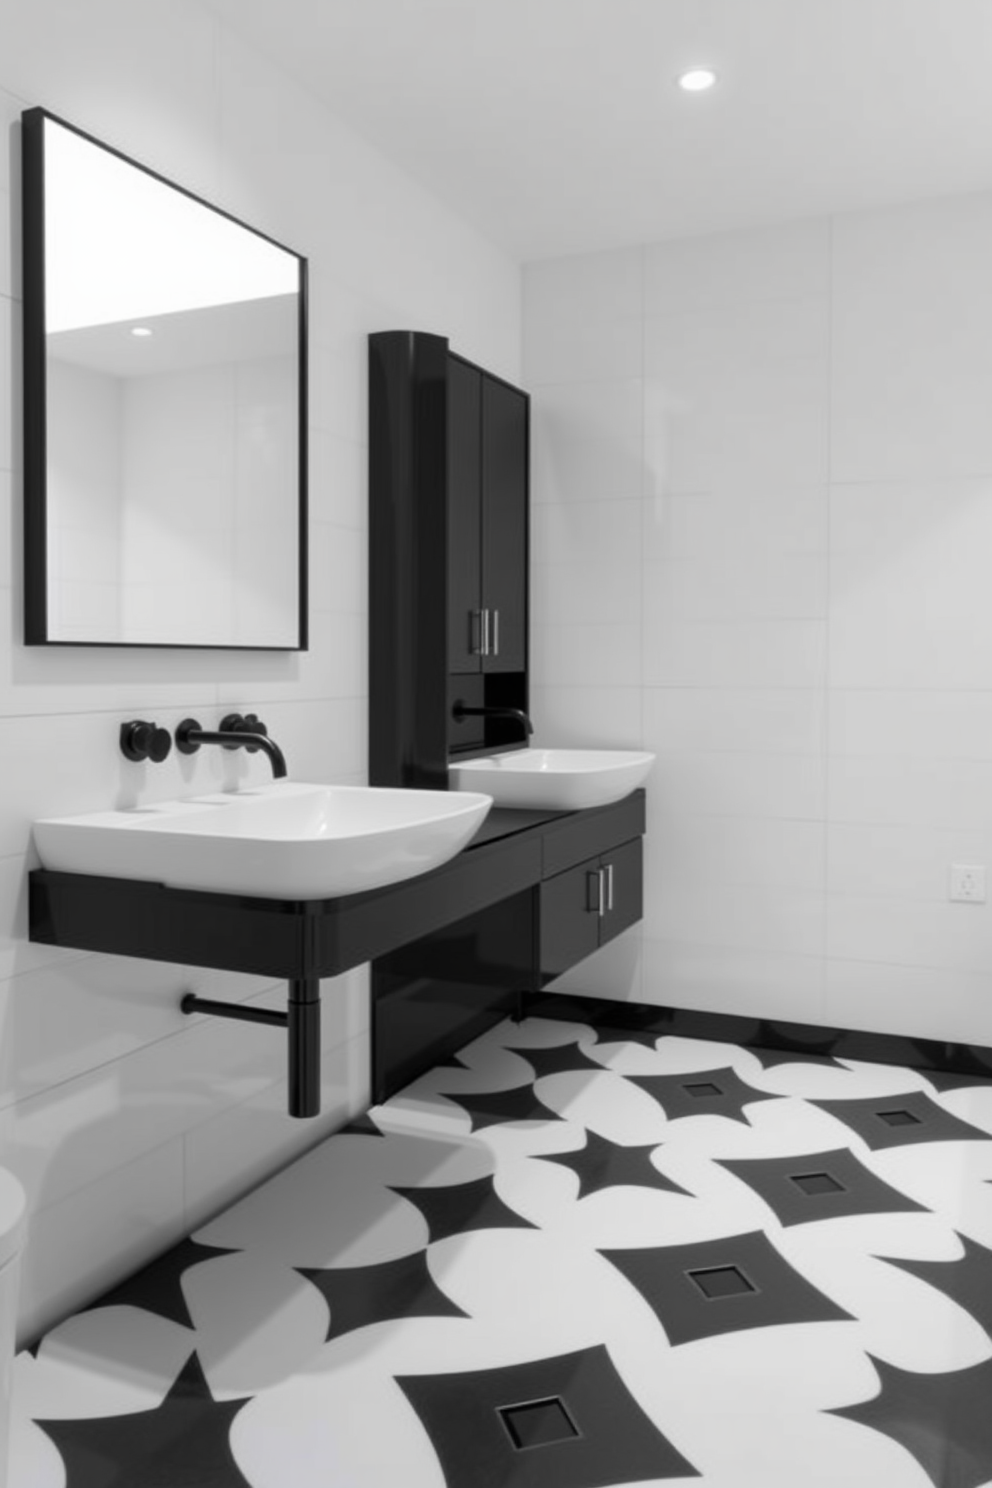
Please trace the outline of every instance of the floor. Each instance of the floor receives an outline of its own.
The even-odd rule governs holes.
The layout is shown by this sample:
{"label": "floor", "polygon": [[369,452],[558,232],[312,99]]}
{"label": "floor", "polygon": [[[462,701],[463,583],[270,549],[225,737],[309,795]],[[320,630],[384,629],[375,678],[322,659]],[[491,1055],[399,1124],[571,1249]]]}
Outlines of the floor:
{"label": "floor", "polygon": [[971,1488],[992,1482],[992,1082],[901,1068],[537,1018],[502,1024],[254,1192],[133,1279],[51,1331],[16,1363],[12,1488],[625,1488],[698,1483],[717,1488]]}

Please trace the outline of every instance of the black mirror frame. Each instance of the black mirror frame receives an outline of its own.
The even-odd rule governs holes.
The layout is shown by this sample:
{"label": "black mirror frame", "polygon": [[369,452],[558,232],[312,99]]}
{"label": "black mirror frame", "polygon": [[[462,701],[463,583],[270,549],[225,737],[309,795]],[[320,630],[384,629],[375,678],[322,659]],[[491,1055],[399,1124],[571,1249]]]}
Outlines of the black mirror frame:
{"label": "black mirror frame", "polygon": [[[21,114],[23,333],[24,614],[24,644],[166,650],[306,651],[308,647],[308,260],[284,244],[154,170],[45,109],[36,106]],[[299,264],[298,467],[299,480],[298,603],[298,644],[289,646],[250,646],[168,642],[68,641],[48,635],[47,508],[47,393],[45,296],[44,123],[47,118],[256,236],[291,254]]]}

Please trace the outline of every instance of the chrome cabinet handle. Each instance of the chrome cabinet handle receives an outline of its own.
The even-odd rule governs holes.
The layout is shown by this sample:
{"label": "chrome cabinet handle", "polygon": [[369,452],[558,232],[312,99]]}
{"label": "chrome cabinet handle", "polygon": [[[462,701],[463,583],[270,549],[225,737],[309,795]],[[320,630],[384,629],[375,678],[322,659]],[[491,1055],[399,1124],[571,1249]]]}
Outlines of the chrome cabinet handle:
{"label": "chrome cabinet handle", "polygon": [[612,863],[608,863],[605,870],[606,876],[606,910],[612,913],[614,906],[614,868]]}
{"label": "chrome cabinet handle", "polygon": [[471,655],[484,655],[485,633],[484,610],[469,610],[469,623],[470,639],[469,650]]}
{"label": "chrome cabinet handle", "polygon": [[482,656],[490,656],[490,612],[487,608],[482,610]]}
{"label": "chrome cabinet handle", "polygon": [[497,657],[499,653],[499,610],[496,609],[492,612],[493,616],[493,649],[492,654]]}

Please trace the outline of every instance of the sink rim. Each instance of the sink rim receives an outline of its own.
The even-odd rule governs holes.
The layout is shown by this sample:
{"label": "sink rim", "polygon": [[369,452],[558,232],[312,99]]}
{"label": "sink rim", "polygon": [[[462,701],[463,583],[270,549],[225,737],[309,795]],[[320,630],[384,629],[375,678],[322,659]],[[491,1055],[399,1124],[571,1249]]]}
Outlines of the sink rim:
{"label": "sink rim", "polygon": [[[501,770],[518,775],[553,776],[593,775],[626,768],[637,769],[654,765],[657,757],[653,752],[641,750],[597,749],[558,747],[535,747],[509,751],[499,754],[472,757],[452,763],[452,769]],[[592,765],[578,763],[580,759],[592,757],[597,761]],[[555,757],[546,763],[537,763],[538,759],[547,761],[548,756]]]}
{"label": "sink rim", "polygon": [[451,761],[448,777],[459,790],[476,788],[492,793],[497,806],[510,809],[575,811],[613,804],[645,783],[656,761],[655,753],[643,750],[546,748],[536,747]]}
{"label": "sink rim", "polygon": [[[221,840],[304,845],[399,830],[455,819],[480,807],[486,792],[324,784],[282,780],[239,790],[211,792],[192,797],[179,797],[132,806],[34,820],[32,827],[73,827],[141,835],[145,832],[154,837],[175,835],[184,839],[194,835]],[[242,822],[255,805],[268,816],[269,803],[277,807],[281,799],[299,800],[309,796],[339,796],[351,801],[361,798],[399,798],[411,804],[453,802],[452,809],[389,821],[386,817],[359,829],[352,827],[345,833],[320,835],[309,833],[266,833],[256,838],[247,832],[195,830],[195,823],[206,818]],[[226,814],[241,808],[237,817]]]}
{"label": "sink rim", "polygon": [[[493,797],[484,791],[431,791],[400,787],[340,786],[316,783],[277,781],[243,791],[215,792],[135,806],[38,820],[33,824],[34,845],[43,866],[51,870],[160,883],[174,889],[293,901],[343,897],[399,883],[441,867],[466,846],[493,805]],[[389,806],[391,800],[407,809],[391,820],[387,814],[368,823],[344,820],[339,830],[306,830],[290,817],[290,830],[279,833],[278,799],[298,805],[311,796],[326,816],[333,812],[334,796]],[[254,810],[269,821],[267,831],[252,831],[251,817]]]}

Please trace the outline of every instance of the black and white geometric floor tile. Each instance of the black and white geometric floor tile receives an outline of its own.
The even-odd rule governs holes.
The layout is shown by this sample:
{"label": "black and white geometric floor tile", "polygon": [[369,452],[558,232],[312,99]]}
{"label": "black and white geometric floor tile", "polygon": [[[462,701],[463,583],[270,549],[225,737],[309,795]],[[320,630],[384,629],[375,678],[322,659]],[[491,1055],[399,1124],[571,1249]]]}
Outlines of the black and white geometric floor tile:
{"label": "black and white geometric floor tile", "polygon": [[16,1361],[11,1488],[608,1488],[987,1488],[992,1472],[992,1081],[950,1081],[895,1067],[665,1036],[535,1018],[504,1023],[272,1179],[138,1275],[53,1330]]}

